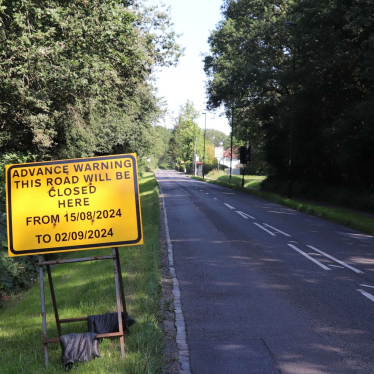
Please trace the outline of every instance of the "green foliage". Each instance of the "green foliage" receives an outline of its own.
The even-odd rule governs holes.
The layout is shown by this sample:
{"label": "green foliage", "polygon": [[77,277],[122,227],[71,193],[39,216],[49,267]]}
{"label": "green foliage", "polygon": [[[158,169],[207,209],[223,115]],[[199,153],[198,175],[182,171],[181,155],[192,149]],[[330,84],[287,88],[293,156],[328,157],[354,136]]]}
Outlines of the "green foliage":
{"label": "green foliage", "polygon": [[151,160],[149,165],[153,170],[157,167],[164,169],[169,169],[174,167],[172,160],[169,153],[169,146],[170,138],[172,134],[172,131],[161,126],[155,126],[153,129],[153,145],[150,153],[149,154]]}
{"label": "green foliage", "polygon": [[271,169],[270,165],[266,162],[264,152],[257,150],[253,147],[251,151],[251,159],[250,163],[247,167],[251,175],[260,175],[258,176],[269,175],[269,172],[270,174],[272,169]]}
{"label": "green foliage", "polygon": [[[374,75],[372,67],[374,60],[373,2],[369,0],[316,2],[311,0],[273,1],[238,0],[225,2],[223,8],[223,20],[211,34],[209,40],[211,52],[205,58],[205,70],[207,77],[208,108],[214,109],[224,105],[228,116],[233,115],[234,134],[237,139],[255,145],[254,151],[263,152],[274,173],[281,179],[287,180],[290,143],[290,125],[293,112],[294,118],[292,145],[292,171],[294,180],[353,189],[363,186],[368,193],[373,193],[374,176],[371,170],[374,160],[373,144],[374,140]],[[297,27],[285,27],[285,21],[297,22]],[[296,62],[295,86],[293,82],[293,58]]]}
{"label": "green foliage", "polygon": [[230,136],[218,130],[212,129],[207,129],[206,132],[206,140],[207,142],[213,144],[215,148],[216,147],[223,146],[225,150],[226,149],[230,147]]}
{"label": "green foliage", "polygon": [[0,154],[0,214],[5,212],[5,185],[6,181],[5,172],[5,166],[9,164],[25,163],[28,162],[35,161],[36,156],[29,153],[25,154],[19,153],[10,153]]}
{"label": "green foliage", "polygon": [[19,0],[1,0],[0,54],[2,62],[0,69],[0,110],[2,122],[2,131],[0,135],[0,152],[31,152],[41,159],[72,158],[114,153],[137,152],[140,157],[148,151],[151,145],[149,132],[160,113],[150,77],[154,67],[175,64],[180,54],[180,48],[175,42],[176,35],[172,30],[168,13],[156,8],[147,8],[137,2],[125,2],[121,4],[112,0],[73,1]]}
{"label": "green foliage", "polygon": [[7,251],[7,232],[5,206],[5,165],[30,162],[35,160],[35,156],[30,154],[30,153],[26,155],[19,153],[0,154],[0,307],[4,297],[18,291],[24,287],[32,284],[36,276],[36,257],[32,256],[9,258]]}
{"label": "green foliage", "polygon": [[183,165],[189,167],[192,165],[195,149],[200,158],[203,156],[203,131],[198,126],[196,121],[200,114],[194,107],[193,102],[187,100],[186,104],[180,108],[180,112],[170,139],[169,153],[174,164]]}
{"label": "green foliage", "polygon": [[[367,189],[357,186],[354,190],[341,187],[331,187],[327,185],[313,183],[309,183],[305,181],[294,181],[292,188],[292,193],[297,199],[297,197],[319,201],[321,201],[338,206],[343,206],[363,211],[374,212],[374,194],[367,191]],[[261,189],[265,191],[272,191],[284,195],[288,195],[288,184],[285,180],[274,175],[270,175],[261,185]]]}
{"label": "green foliage", "polygon": [[[206,176],[209,178],[223,185],[231,187],[231,186],[242,187],[242,178],[243,180],[242,174],[240,176],[236,175],[231,175],[231,184],[230,181],[230,177],[225,170],[220,170],[214,169]],[[245,168],[244,187],[254,189],[260,189],[261,182],[267,177],[262,176],[252,175],[248,175],[250,168]],[[241,172],[242,173],[242,169]]]}
{"label": "green foliage", "polygon": [[[168,66],[176,64],[182,51],[176,41],[177,35],[173,32],[168,9],[156,6],[146,7],[142,1],[87,0],[0,0],[0,216],[5,212],[5,164],[54,159],[65,159],[101,155],[136,152],[139,160],[139,169],[144,170],[147,164],[143,157],[150,152],[156,135],[153,127],[162,112],[153,86],[152,73],[157,66]],[[34,272],[32,257],[11,259],[6,259],[6,231],[5,221],[0,224],[0,300],[4,293],[9,293],[28,283]]]}
{"label": "green foliage", "polygon": [[33,283],[36,277],[37,270],[36,265],[36,256],[29,256],[12,258],[8,257],[7,248],[6,216],[5,213],[0,213],[0,286],[0,307],[2,304],[4,297],[18,291],[24,287]]}

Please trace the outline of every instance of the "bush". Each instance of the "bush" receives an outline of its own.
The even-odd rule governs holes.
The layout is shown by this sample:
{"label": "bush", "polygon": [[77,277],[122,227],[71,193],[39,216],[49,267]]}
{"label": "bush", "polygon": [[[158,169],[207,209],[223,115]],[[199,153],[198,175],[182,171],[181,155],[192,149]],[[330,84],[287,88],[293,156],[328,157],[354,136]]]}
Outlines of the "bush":
{"label": "bush", "polygon": [[30,285],[36,277],[37,270],[36,266],[37,258],[36,256],[25,256],[12,258],[8,257],[7,234],[5,207],[5,165],[10,164],[24,163],[35,160],[35,156],[31,155],[32,154],[25,155],[18,153],[12,153],[10,154],[1,154],[0,157],[0,307],[5,296],[17,292],[26,286]]}
{"label": "bush", "polygon": [[210,177],[208,176],[214,177],[218,175],[226,175],[226,171],[224,170],[220,170],[214,169],[210,171],[207,176]]}
{"label": "bush", "polygon": [[[214,170],[218,171],[217,170],[217,164],[215,163],[213,164],[204,164],[204,175],[206,175]],[[220,170],[224,170],[228,167],[227,166],[223,165],[220,165]]]}
{"label": "bush", "polygon": [[173,167],[169,164],[166,164],[162,163],[158,165],[159,169],[163,170],[167,170],[172,168]]}
{"label": "bush", "polygon": [[[374,212],[374,191],[369,188],[359,188],[354,191],[343,187],[326,185],[315,183],[311,183],[295,180],[292,184],[292,195],[296,197],[316,200],[340,206],[343,206],[364,211]],[[288,180],[272,175],[274,176],[268,176],[261,184],[261,189],[265,191],[276,192],[283,195],[287,195],[288,191]]]}
{"label": "bush", "polygon": [[37,260],[37,256],[28,256],[12,258],[8,257],[7,250],[6,218],[5,212],[0,215],[0,307],[6,295],[12,294],[33,283],[36,277],[37,269],[36,264]]}
{"label": "bush", "polygon": [[35,161],[36,156],[29,153],[25,155],[21,153],[9,153],[1,154],[0,152],[0,210],[5,211],[5,180],[6,182],[5,174],[5,166],[9,164],[13,164],[24,163]]}
{"label": "bush", "polygon": [[246,167],[248,167],[250,175],[260,175],[258,176],[268,175],[270,172],[271,168],[264,158],[264,153],[261,151],[252,151],[250,165]]}

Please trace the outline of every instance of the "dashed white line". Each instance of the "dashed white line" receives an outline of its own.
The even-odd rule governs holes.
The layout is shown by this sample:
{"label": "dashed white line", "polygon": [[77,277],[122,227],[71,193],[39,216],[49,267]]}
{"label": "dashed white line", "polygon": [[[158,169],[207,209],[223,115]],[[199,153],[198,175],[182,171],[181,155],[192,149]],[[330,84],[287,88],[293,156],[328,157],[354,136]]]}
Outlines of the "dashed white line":
{"label": "dashed white line", "polygon": [[361,284],[359,285],[363,287],[374,288],[374,286],[367,285],[363,284]]}
{"label": "dashed white line", "polygon": [[254,217],[247,214],[241,211],[236,211],[236,213],[237,213],[243,217],[243,218],[248,219],[248,218],[255,219]]}
{"label": "dashed white line", "polygon": [[371,294],[363,290],[359,289],[356,290],[359,291],[361,294],[369,299],[374,302],[374,296]]}
{"label": "dashed white line", "polygon": [[270,235],[275,236],[275,234],[268,230],[264,227],[257,223],[253,223],[262,229],[263,230],[270,234]]}
{"label": "dashed white line", "polygon": [[295,246],[291,244],[288,244],[288,246],[289,246],[307,258],[312,261],[319,266],[325,270],[331,270],[331,269],[320,262],[316,260]]}
{"label": "dashed white line", "polygon": [[230,209],[234,210],[237,209],[232,206],[226,203],[223,204],[225,205]]}
{"label": "dashed white line", "polygon": [[267,227],[269,227],[278,232],[288,237],[290,237],[292,236],[278,229],[274,228],[274,227],[269,225],[265,223],[263,224]]}
{"label": "dashed white line", "polygon": [[309,245],[307,245],[308,247],[325,256],[336,262],[349,269],[357,273],[358,274],[363,274],[365,273],[349,265],[344,262],[339,260],[332,256],[314,247]]}

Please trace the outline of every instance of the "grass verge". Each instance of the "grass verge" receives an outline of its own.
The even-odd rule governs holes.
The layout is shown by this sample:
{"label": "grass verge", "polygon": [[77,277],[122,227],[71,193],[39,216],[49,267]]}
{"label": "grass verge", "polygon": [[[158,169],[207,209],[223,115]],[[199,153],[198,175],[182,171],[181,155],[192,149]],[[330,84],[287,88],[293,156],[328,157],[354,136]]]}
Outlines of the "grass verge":
{"label": "grass verge", "polygon": [[[244,175],[244,187],[249,188],[260,189],[261,182],[267,177],[264,176],[248,175]],[[207,176],[207,178],[211,178],[219,182],[229,185],[229,174],[228,176],[225,172],[219,171],[221,172],[210,172]],[[237,187],[241,187],[242,186],[242,182],[243,176],[233,175],[232,176],[231,181],[233,186]]]}
{"label": "grass verge", "polygon": [[[242,188],[238,183],[239,178],[241,182],[242,177],[236,176],[232,176],[232,183],[228,183],[229,177],[225,178],[220,177],[214,180],[205,179],[205,182],[212,183],[239,190],[245,193],[253,195],[265,200],[271,201],[305,213],[323,218],[330,221],[338,223],[370,235],[374,235],[374,220],[362,214],[347,211],[338,207],[334,207],[326,206],[322,204],[307,202],[297,199],[290,199],[275,193],[268,192],[246,187]],[[191,177],[202,180],[202,177]]]}
{"label": "grass verge", "polygon": [[[163,333],[160,327],[159,304],[161,293],[160,272],[159,215],[158,187],[153,174],[147,173],[140,179],[141,202],[145,245],[119,248],[128,313],[138,321],[131,329],[131,334],[125,338],[127,357],[121,359],[119,339],[104,339],[100,346],[101,359],[94,360],[89,363],[78,364],[79,373],[92,373],[96,374],[107,373],[156,374],[162,372],[163,346]],[[49,344],[49,357],[50,363],[48,369],[44,370],[44,354],[42,342],[42,326],[39,284],[8,302],[0,311],[0,327],[1,373],[11,374],[26,373],[62,373],[63,369],[60,363],[61,351],[59,344]],[[115,287],[112,260],[53,266],[52,271],[60,318],[71,318],[116,311]],[[57,337],[57,333],[47,280],[45,285],[48,337]],[[99,249],[101,250],[73,252],[62,257],[66,258],[96,256],[111,254],[111,249]],[[87,332],[85,323],[62,324],[63,334]]]}

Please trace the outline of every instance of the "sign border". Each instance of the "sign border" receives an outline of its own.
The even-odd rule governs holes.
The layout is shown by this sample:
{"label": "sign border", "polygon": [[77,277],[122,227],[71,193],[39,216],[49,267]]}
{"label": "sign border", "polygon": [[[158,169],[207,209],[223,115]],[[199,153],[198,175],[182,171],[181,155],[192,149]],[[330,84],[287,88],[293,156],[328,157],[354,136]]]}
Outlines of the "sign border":
{"label": "sign border", "polygon": [[[6,186],[7,198],[6,197],[7,204],[8,238],[9,247],[8,249],[14,256],[27,255],[35,255],[47,252],[50,253],[58,253],[81,249],[93,249],[113,247],[128,245],[134,245],[142,240],[142,231],[141,218],[140,201],[138,181],[137,164],[134,156],[130,154],[126,155],[121,155],[105,156],[91,157],[79,159],[60,160],[21,164],[15,164],[8,167],[7,172],[7,180],[8,182]],[[47,164],[49,165],[62,164],[67,164],[80,162],[113,159],[118,159],[122,158],[130,158],[133,162],[133,173],[135,192],[135,198],[137,218],[137,222],[138,236],[135,240],[97,244],[78,245],[63,247],[54,247],[39,249],[33,249],[21,251],[16,251],[13,247],[13,240],[11,198],[11,187],[10,183],[11,179],[11,171],[18,168],[35,167]]]}

